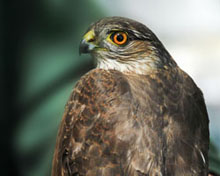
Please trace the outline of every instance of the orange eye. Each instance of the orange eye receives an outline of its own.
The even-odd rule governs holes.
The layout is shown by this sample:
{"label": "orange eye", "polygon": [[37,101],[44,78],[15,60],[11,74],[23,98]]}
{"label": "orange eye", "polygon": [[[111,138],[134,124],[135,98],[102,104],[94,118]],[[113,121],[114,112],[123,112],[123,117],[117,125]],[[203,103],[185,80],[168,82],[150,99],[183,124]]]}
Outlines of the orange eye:
{"label": "orange eye", "polygon": [[115,32],[117,33],[113,33],[112,36],[112,41],[117,44],[120,45],[122,45],[126,43],[128,39],[127,34],[123,32]]}

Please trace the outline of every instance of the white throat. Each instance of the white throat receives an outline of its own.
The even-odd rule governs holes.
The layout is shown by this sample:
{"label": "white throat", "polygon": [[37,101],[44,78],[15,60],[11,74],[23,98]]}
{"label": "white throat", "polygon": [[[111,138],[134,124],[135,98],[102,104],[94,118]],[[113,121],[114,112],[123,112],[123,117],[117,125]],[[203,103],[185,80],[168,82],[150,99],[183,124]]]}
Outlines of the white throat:
{"label": "white throat", "polygon": [[146,74],[152,71],[152,67],[153,68],[156,66],[152,64],[154,63],[147,62],[144,59],[140,60],[130,61],[126,63],[122,63],[117,61],[118,60],[108,59],[98,59],[97,62],[97,68],[108,70],[113,69],[111,70],[116,70],[125,73],[131,73],[142,74]]}

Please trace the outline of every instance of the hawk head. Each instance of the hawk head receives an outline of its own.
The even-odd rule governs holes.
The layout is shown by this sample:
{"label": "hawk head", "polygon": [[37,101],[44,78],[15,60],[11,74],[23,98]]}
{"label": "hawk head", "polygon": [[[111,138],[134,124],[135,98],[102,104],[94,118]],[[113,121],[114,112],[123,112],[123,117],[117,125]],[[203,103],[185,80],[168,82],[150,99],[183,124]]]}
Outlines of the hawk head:
{"label": "hawk head", "polygon": [[166,68],[176,66],[175,62],[159,40],[151,30],[144,25],[136,21],[127,18],[117,17],[108,17],[102,19],[91,25],[85,34],[81,42],[80,47],[80,53],[90,53],[94,57],[97,62],[97,67],[103,69],[112,69],[124,72],[134,72],[140,74],[145,74],[159,68]]}

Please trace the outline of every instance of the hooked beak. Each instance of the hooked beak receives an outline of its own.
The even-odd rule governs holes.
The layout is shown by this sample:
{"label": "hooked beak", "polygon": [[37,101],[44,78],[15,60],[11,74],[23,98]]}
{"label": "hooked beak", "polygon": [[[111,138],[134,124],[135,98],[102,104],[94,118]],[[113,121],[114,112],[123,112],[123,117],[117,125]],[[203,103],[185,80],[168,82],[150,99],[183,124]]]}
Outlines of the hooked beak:
{"label": "hooked beak", "polygon": [[82,40],[80,44],[79,50],[79,54],[84,53],[89,53],[95,48],[97,48],[97,45],[93,42],[95,42],[95,33],[93,29],[89,31],[84,35]]}

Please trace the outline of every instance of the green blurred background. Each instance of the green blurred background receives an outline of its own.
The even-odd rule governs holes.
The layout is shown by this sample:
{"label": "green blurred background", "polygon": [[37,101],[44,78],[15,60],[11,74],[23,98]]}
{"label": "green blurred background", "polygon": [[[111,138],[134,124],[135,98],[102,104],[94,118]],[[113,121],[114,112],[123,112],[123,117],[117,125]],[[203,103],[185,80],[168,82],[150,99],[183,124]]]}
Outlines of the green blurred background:
{"label": "green blurred background", "polygon": [[[129,12],[130,7],[123,4],[129,2],[124,0],[119,3],[115,0],[111,2],[96,0],[31,0],[8,0],[2,3],[1,10],[1,17],[3,17],[1,23],[1,36],[3,43],[3,47],[0,67],[1,79],[1,99],[2,104],[1,109],[2,113],[1,118],[1,175],[32,176],[46,176],[50,175],[51,164],[58,126],[61,119],[65,104],[70,94],[72,88],[80,76],[94,67],[93,61],[87,56],[79,56],[78,51],[78,46],[82,36],[89,24],[105,16],[119,15],[142,20],[136,14],[140,14],[139,9],[140,4],[133,3],[134,13]],[[220,137],[216,132],[213,136],[214,143],[211,147],[211,168],[220,172],[219,149],[215,142]],[[172,50],[172,45],[170,45],[164,33],[160,33],[163,39]],[[154,25],[154,17],[148,16],[148,23]],[[168,7],[172,9],[172,5],[163,3],[161,7]],[[149,3],[153,13],[154,10],[153,1],[151,0]],[[216,109],[210,111],[213,116],[217,116]],[[159,26],[155,25],[153,30],[159,31]],[[178,20],[172,23],[179,25]],[[155,10],[160,10],[157,4]],[[157,11],[156,14],[160,14],[163,12]],[[119,13],[115,12],[118,8]],[[173,32],[172,28],[169,32]]]}

